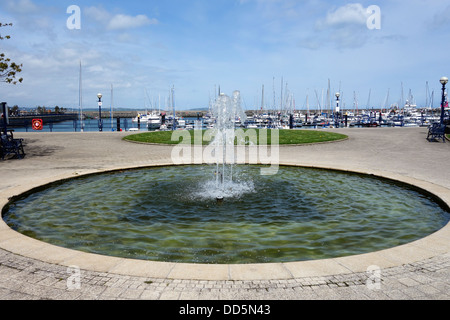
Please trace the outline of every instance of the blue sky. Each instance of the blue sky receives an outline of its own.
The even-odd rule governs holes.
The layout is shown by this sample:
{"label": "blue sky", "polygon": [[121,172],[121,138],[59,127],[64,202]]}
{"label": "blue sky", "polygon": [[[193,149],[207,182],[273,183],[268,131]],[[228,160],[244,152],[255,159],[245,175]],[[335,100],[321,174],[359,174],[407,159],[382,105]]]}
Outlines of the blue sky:
{"label": "blue sky", "polygon": [[[365,107],[369,97],[372,106],[384,105],[389,91],[389,104],[400,102],[402,86],[405,100],[410,90],[420,107],[426,102],[426,82],[431,93],[434,89],[434,107],[438,106],[440,98],[440,76],[450,76],[449,54],[450,50],[450,0],[329,1],[321,0],[245,0],[89,1],[2,0],[0,4],[0,22],[13,22],[13,27],[0,28],[0,35],[10,34],[12,39],[0,41],[1,50],[14,61],[23,64],[23,83],[15,86],[0,83],[0,100],[7,101],[9,105],[78,108],[78,85],[80,60],[83,67],[83,108],[96,108],[96,93],[104,93],[104,103],[109,106],[111,102],[111,84],[114,88],[114,107],[141,109],[150,105],[165,107],[170,88],[174,85],[176,109],[205,108],[218,89],[228,94],[240,89],[245,109],[261,107],[262,85],[265,89],[265,105],[272,108],[275,94],[275,105],[280,104],[282,78],[284,97],[293,97],[297,109],[304,107],[308,95],[311,109],[315,107],[325,93],[330,79],[332,93],[341,90],[345,106],[352,109],[356,97],[360,107]],[[373,4],[381,9],[381,29],[369,29],[366,22],[369,16],[366,10]],[[80,29],[67,29],[67,7],[77,5],[81,11]]]}

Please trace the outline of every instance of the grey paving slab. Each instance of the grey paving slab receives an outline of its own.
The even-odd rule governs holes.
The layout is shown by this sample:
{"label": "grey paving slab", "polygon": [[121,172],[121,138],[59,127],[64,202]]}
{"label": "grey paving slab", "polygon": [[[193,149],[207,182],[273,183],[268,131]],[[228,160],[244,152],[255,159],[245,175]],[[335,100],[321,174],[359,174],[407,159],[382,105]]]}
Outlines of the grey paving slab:
{"label": "grey paving slab", "polygon": [[[83,255],[75,251],[58,248],[19,236],[3,224],[0,228],[0,300],[35,299],[78,300],[231,300],[259,299],[264,300],[380,300],[425,299],[448,300],[450,296],[450,250],[447,240],[450,234],[447,229],[416,243],[372,254],[303,263],[298,262],[282,264],[245,266],[239,265],[212,266],[135,262],[125,259]],[[425,128],[372,128],[368,129],[345,129],[335,130],[349,135],[349,140],[337,143],[303,146],[279,147],[281,164],[337,169],[379,175],[415,184],[435,194],[450,204],[450,173],[444,160],[450,156],[450,143],[427,143]],[[171,164],[172,147],[127,143],[121,139],[128,133],[106,133],[17,133],[17,137],[25,139],[26,158],[22,160],[11,159],[0,162],[0,206],[4,206],[9,198],[41,185],[62,179],[121,168],[129,168]],[[381,267],[380,277],[375,279],[367,272],[367,266],[376,264]],[[81,267],[77,275],[70,269],[73,265]]]}

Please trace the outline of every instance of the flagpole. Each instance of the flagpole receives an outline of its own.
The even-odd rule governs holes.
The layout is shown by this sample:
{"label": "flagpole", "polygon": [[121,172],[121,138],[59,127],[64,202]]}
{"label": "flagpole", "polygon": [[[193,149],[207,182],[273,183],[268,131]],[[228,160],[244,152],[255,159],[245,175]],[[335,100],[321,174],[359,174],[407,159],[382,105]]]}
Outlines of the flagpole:
{"label": "flagpole", "polygon": [[79,80],[79,99],[80,117],[80,124],[81,128],[80,131],[82,132],[84,131],[83,118],[83,109],[82,103],[83,105],[82,98],[82,68],[81,59],[80,61]]}

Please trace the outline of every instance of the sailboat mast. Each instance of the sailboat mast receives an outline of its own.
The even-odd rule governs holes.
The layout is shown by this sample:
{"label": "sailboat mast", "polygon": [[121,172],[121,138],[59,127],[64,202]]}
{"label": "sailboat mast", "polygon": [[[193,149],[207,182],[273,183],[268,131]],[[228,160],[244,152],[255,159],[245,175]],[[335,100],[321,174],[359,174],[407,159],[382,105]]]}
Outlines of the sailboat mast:
{"label": "sailboat mast", "polygon": [[321,96],[320,111],[319,109],[320,115],[322,114],[322,110],[324,101],[323,102],[324,98],[324,89],[322,88]]}
{"label": "sailboat mast", "polygon": [[262,93],[261,108],[261,112],[263,111],[264,105],[264,85],[262,85]]}
{"label": "sailboat mast", "polygon": [[113,124],[113,98],[114,100],[113,95],[113,84],[111,84],[111,98],[110,113],[111,129],[111,131],[114,131]]}
{"label": "sailboat mast", "polygon": [[399,107],[402,108],[403,108],[403,107],[405,104],[404,96],[403,81],[401,84],[401,103]]}
{"label": "sailboat mast", "polygon": [[276,99],[275,86],[275,77],[273,77],[273,110],[275,110],[276,103]]}
{"label": "sailboat mast", "polygon": [[355,107],[353,112],[354,112],[355,115],[359,114],[358,113],[358,103],[356,93],[354,90],[354,107]]}
{"label": "sailboat mast", "polygon": [[309,101],[309,96],[307,93],[306,101],[307,113],[308,117],[310,116]]}
{"label": "sailboat mast", "polygon": [[370,105],[371,101],[370,102],[371,98],[371,88],[369,91],[368,100],[366,108],[368,111],[370,109]]}
{"label": "sailboat mast", "polygon": [[174,93],[174,86],[172,86],[171,95],[172,104],[173,114],[173,127],[172,125],[173,130],[176,130],[176,115],[175,110]]}
{"label": "sailboat mast", "polygon": [[80,120],[81,132],[85,131],[84,130],[83,122],[83,118],[82,103],[83,105],[82,98],[82,68],[81,59],[80,62],[79,79],[79,102],[80,116]]}
{"label": "sailboat mast", "polygon": [[389,101],[390,95],[390,89],[388,89],[388,91],[384,105],[384,106],[387,110]]}
{"label": "sailboat mast", "polygon": [[316,111],[319,111],[321,108],[321,102],[320,102],[317,90],[315,90],[315,93],[317,102],[317,106]]}
{"label": "sailboat mast", "polygon": [[328,111],[330,116],[331,112],[331,96],[330,79],[328,79],[328,83],[327,96],[327,113]]}
{"label": "sailboat mast", "polygon": [[280,105],[280,113],[283,108],[283,76],[281,79],[281,90]]}
{"label": "sailboat mast", "polygon": [[430,108],[432,111],[434,104],[434,89],[431,94],[431,97]]}

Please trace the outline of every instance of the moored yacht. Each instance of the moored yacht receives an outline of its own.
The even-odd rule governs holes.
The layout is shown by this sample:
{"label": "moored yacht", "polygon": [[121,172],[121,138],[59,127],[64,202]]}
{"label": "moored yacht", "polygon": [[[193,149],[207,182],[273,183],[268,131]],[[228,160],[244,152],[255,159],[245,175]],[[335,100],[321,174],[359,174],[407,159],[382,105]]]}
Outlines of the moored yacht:
{"label": "moored yacht", "polygon": [[147,126],[148,130],[155,130],[160,129],[161,125],[161,119],[159,115],[155,113],[154,113],[147,115]]}

